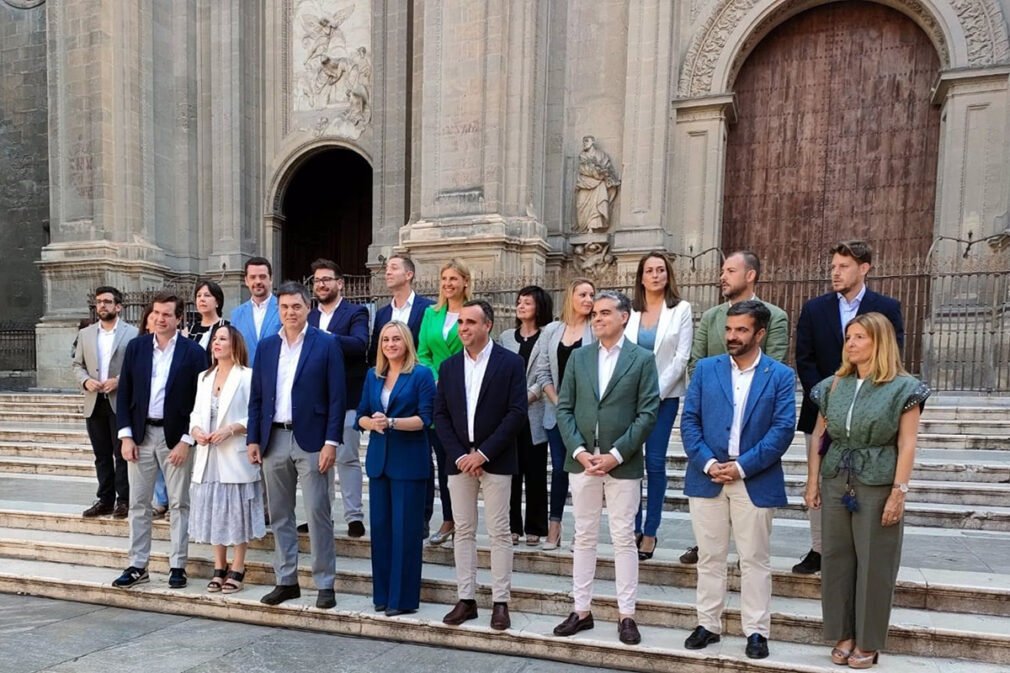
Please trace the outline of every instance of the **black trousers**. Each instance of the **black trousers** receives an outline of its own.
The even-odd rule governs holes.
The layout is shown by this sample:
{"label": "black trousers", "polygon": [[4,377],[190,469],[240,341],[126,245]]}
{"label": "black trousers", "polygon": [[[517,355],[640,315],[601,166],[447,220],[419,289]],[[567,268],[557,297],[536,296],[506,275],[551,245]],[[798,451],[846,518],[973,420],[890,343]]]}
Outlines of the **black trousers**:
{"label": "black trousers", "polygon": [[[524,534],[542,536],[547,536],[548,503],[546,470],[547,466],[548,442],[533,444],[528,419],[517,439],[519,473],[513,476],[510,505],[510,526],[512,534]],[[522,513],[524,481],[525,483],[526,508],[525,525]]]}
{"label": "black trousers", "polygon": [[117,436],[117,428],[115,414],[106,395],[99,395],[92,414],[86,421],[87,430],[95,457],[95,465],[98,482],[97,498],[104,504],[112,505],[117,501],[129,503],[129,487],[127,465],[121,454],[121,443]]}
{"label": "black trousers", "polygon": [[454,521],[452,512],[451,499],[448,488],[445,453],[441,442],[433,428],[428,428],[428,435],[436,460],[437,468],[433,468],[426,487],[424,515],[425,522],[430,525],[430,521],[433,515],[436,473],[442,511],[443,522]]}

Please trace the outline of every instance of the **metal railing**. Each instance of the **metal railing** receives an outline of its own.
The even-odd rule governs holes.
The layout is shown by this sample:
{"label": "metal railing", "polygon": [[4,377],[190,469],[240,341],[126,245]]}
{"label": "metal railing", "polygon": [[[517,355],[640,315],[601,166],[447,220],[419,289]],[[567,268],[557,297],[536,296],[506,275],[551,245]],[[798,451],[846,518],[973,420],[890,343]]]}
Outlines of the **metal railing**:
{"label": "metal railing", "polygon": [[4,323],[0,322],[0,371],[31,371],[36,369],[36,349],[35,328],[34,324]]}

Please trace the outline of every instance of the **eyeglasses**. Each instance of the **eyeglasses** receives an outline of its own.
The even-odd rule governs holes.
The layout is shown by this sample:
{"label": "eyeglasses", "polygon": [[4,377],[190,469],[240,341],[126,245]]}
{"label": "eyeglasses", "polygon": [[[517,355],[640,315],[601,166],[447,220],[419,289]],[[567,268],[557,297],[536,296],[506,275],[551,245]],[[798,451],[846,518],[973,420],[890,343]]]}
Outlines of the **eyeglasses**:
{"label": "eyeglasses", "polygon": [[95,303],[97,305],[115,305],[118,303],[114,300],[96,300]]}
{"label": "eyeglasses", "polygon": [[316,284],[322,283],[327,284],[334,282],[339,279],[335,277],[323,277],[321,278],[313,278],[313,283]]}

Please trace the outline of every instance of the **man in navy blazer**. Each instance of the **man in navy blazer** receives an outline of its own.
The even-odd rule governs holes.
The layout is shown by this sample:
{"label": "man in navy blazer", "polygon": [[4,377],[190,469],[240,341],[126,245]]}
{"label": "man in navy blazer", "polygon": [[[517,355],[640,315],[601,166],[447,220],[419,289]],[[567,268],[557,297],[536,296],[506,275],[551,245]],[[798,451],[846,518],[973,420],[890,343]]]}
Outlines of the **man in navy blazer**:
{"label": "man in navy blazer", "polygon": [[252,376],[247,433],[249,460],[255,464],[262,464],[271,524],[275,539],[274,568],[277,586],[260,600],[271,606],[301,596],[298,581],[298,535],[295,516],[296,489],[300,481],[310,536],[313,578],[318,592],[316,606],[324,609],[334,607],[335,550],[331,507],[334,485],[332,471],[338,446],[342,441],[345,410],[345,374],[340,345],[332,335],[308,325],[310,297],[304,285],[288,280],[278,289],[278,302],[283,326],[278,334],[267,336],[260,342]]}
{"label": "man in navy blazer", "polygon": [[727,579],[726,559],[731,530],[741,562],[741,625],[747,637],[746,655],[752,658],[767,658],[772,585],[769,544],[774,508],[787,504],[781,458],[793,439],[796,415],[793,370],[762,353],[760,347],[771,318],[771,311],[760,301],[748,300],[729,307],[725,332],[728,353],[699,360],[690,382],[681,423],[682,440],[688,459],[684,492],[689,498],[692,527],[699,546],[697,572],[697,626],[684,645],[689,649],[700,649],[720,640]]}
{"label": "man in navy blazer", "polygon": [[366,307],[346,301],[342,296],[344,280],[340,267],[332,260],[318,259],[310,265],[313,273],[313,291],[319,305],[309,313],[308,324],[333,334],[340,345],[344,359],[346,382],[345,398],[347,411],[343,423],[343,440],[337,452],[336,467],[345,519],[350,537],[359,538],[365,534],[362,494],[363,476],[359,453],[360,447],[360,434],[356,427],[356,410],[360,400],[367,370],[366,353],[368,346],[368,311]]}
{"label": "man in navy blazer", "polygon": [[415,349],[418,344],[419,332],[425,309],[433,304],[432,300],[416,294],[411,286],[415,277],[415,265],[409,257],[397,254],[392,256],[386,261],[385,272],[385,282],[392,295],[391,303],[377,310],[373,323],[367,361],[370,366],[374,366],[377,352],[379,335],[382,328],[391,320],[395,319],[407,324],[414,339]]}
{"label": "man in navy blazer", "polygon": [[195,342],[179,335],[178,328],[183,316],[184,301],[172,292],[159,292],[150,303],[153,334],[135,337],[127,346],[119,376],[116,417],[122,456],[128,463],[129,496],[130,564],[112,584],[124,589],[149,580],[147,569],[151,545],[152,497],[159,468],[164,474],[169,498],[171,547],[169,588],[183,588],[187,583],[185,568],[188,557],[189,494],[192,465],[191,447],[195,442],[189,435],[189,421],[196,395],[198,376],[207,368],[206,351]]}
{"label": "man in navy blazer", "polygon": [[[890,320],[895,330],[899,348],[903,348],[904,332],[900,301],[867,289],[866,278],[871,268],[872,249],[865,241],[854,240],[837,243],[830,251],[832,291],[809,300],[803,305],[797,325],[796,340],[796,369],[805,394],[797,428],[805,434],[808,454],[811,449],[811,439],[819,410],[809,397],[810,390],[819,382],[832,375],[840,367],[845,329],[849,321],[857,315],[873,312],[881,313]],[[792,570],[797,573],[808,574],[819,572],[821,563],[821,511],[810,509],[808,513],[812,540],[811,550]]]}
{"label": "man in navy blazer", "polygon": [[454,505],[455,525],[454,558],[458,583],[458,602],[442,621],[448,625],[459,625],[478,616],[475,599],[477,565],[476,536],[478,492],[483,488],[485,521],[491,546],[492,608],[491,627],[497,630],[507,630],[511,624],[507,606],[510,596],[513,553],[509,515],[512,476],[518,472],[517,437],[527,417],[527,401],[525,364],[520,356],[494,343],[490,338],[494,317],[492,307],[484,300],[471,300],[463,304],[458,320],[458,331],[464,350],[446,359],[440,366],[434,416],[436,430],[445,450],[450,494]]}
{"label": "man in navy blazer", "polygon": [[262,257],[252,257],[244,263],[244,281],[251,294],[250,300],[235,307],[230,315],[230,321],[242,335],[246,345],[250,360],[250,366],[254,365],[256,353],[259,341],[266,336],[275,334],[281,328],[276,298],[272,293],[272,267],[269,261]]}

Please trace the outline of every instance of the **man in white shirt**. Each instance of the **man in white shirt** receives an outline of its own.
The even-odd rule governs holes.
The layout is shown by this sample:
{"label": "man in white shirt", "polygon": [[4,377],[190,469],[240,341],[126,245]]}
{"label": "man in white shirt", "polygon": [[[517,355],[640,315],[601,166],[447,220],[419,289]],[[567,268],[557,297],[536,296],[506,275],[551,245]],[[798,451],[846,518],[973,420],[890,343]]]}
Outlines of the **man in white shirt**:
{"label": "man in white shirt", "polygon": [[122,519],[128,517],[129,489],[127,463],[123,458],[117,432],[115,412],[118,378],[128,342],[137,336],[138,329],[119,319],[122,308],[122,294],[115,287],[103,286],[95,290],[95,307],[99,321],[79,331],[73,363],[74,376],[85,391],[84,410],[87,430],[95,457],[95,465],[98,481],[97,501],[82,513],[85,518],[111,514],[115,518]]}
{"label": "man in white shirt", "polygon": [[243,336],[249,357],[249,365],[253,367],[259,342],[267,336],[275,334],[281,328],[276,298],[272,293],[272,267],[268,259],[253,256],[244,263],[244,281],[251,294],[250,300],[237,306],[231,313],[230,320]]}
{"label": "man in white shirt", "polygon": [[741,626],[747,638],[746,656],[757,659],[767,657],[771,617],[770,604],[772,591],[769,544],[774,508],[787,504],[781,459],[794,437],[795,411],[795,387],[793,370],[762,353],[760,345],[771,319],[771,311],[758,299],[738,302],[727,309],[725,332],[727,354],[700,359],[689,386],[680,430],[688,460],[684,491],[688,497],[693,531],[698,542],[697,587],[698,625],[684,644],[689,649],[701,649],[720,640],[727,587],[727,556],[731,531],[741,563]]}
{"label": "man in white shirt", "polygon": [[483,489],[485,522],[491,545],[492,606],[491,629],[506,630],[511,624],[507,604],[510,598],[513,553],[509,514],[512,477],[518,470],[517,437],[527,419],[527,401],[525,364],[520,356],[494,343],[490,338],[494,317],[492,307],[484,300],[471,300],[463,304],[458,320],[458,332],[465,349],[447,359],[440,365],[434,416],[436,430],[446,452],[449,487],[454,507],[455,524],[454,555],[458,585],[458,602],[442,621],[449,625],[458,625],[477,617],[476,598],[478,493]]}

